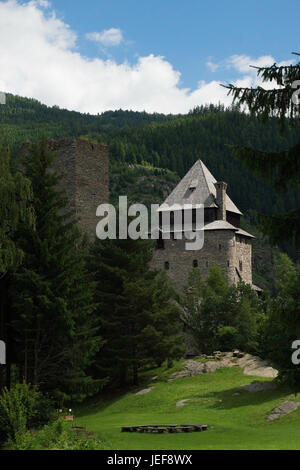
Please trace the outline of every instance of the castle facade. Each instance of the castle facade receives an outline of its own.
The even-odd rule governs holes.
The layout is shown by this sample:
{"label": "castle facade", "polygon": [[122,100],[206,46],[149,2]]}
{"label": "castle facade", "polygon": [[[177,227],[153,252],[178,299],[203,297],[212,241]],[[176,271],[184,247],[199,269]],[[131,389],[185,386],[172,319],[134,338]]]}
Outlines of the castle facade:
{"label": "castle facade", "polygon": [[199,267],[204,279],[208,276],[210,268],[213,263],[219,264],[229,283],[233,284],[241,280],[251,285],[255,290],[260,291],[258,287],[252,284],[252,243],[253,235],[240,228],[240,221],[242,214],[226,193],[227,186],[226,182],[217,182],[213,176],[201,160],[198,160],[166,199],[161,207],[168,208],[174,213],[172,209],[176,204],[176,210],[183,210],[184,205],[191,204],[195,207],[202,203],[204,207],[204,246],[199,250],[185,250],[186,239],[182,233],[182,239],[176,239],[174,224],[171,223],[174,218],[170,213],[170,239],[163,239],[164,226],[160,217],[160,237],[157,243],[152,262],[152,267],[158,269],[165,269],[176,287],[180,292],[187,285],[188,275],[193,267]]}

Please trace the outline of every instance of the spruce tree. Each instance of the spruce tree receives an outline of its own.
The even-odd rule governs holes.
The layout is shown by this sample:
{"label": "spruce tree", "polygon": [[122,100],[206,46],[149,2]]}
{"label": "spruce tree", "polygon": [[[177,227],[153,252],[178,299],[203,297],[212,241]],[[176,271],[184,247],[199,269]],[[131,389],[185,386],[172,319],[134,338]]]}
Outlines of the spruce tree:
{"label": "spruce tree", "polygon": [[14,236],[16,231],[22,223],[26,223],[33,227],[34,225],[34,213],[30,202],[32,198],[32,189],[29,180],[19,172],[12,174],[10,166],[10,153],[8,147],[4,145],[0,145],[0,276],[3,276],[9,269],[13,269],[21,263],[23,256],[23,251],[15,244]]}
{"label": "spruce tree", "polygon": [[9,386],[10,384],[10,367],[13,353],[12,349],[11,332],[9,327],[11,311],[8,305],[8,301],[7,294],[9,286],[9,273],[18,267],[22,261],[24,254],[21,248],[16,242],[16,232],[22,224],[26,224],[34,231],[35,216],[31,205],[32,195],[32,190],[30,182],[19,172],[12,173],[10,166],[10,152],[7,146],[2,144],[0,147],[0,340],[5,341],[7,354],[6,361],[6,381],[4,378],[4,367],[1,367],[0,380],[0,389],[4,382]]}
{"label": "spruce tree", "polygon": [[94,274],[94,278],[96,282],[95,301],[98,305],[98,318],[101,334],[105,344],[99,353],[99,360],[96,365],[98,375],[103,378],[108,377],[111,383],[123,385],[129,380],[136,385],[139,379],[138,374],[141,367],[153,364],[161,364],[164,360],[179,357],[182,352],[182,341],[179,334],[180,324],[180,309],[172,300],[175,294],[167,278],[163,273],[159,275],[148,266],[152,256],[152,242],[147,240],[96,240],[91,252],[90,263],[90,269]]}
{"label": "spruce tree", "polygon": [[[279,376],[298,391],[300,386],[300,369],[291,362],[291,348],[293,339],[299,339],[299,266],[296,271],[286,259],[281,258],[279,268],[280,274],[277,283],[278,297],[273,301],[271,315],[267,323],[268,334],[265,339],[269,344],[268,350],[269,357],[279,369]],[[300,106],[299,97],[300,61],[293,65],[279,66],[275,63],[270,67],[257,67],[257,75],[262,78],[263,82],[276,83],[276,88],[266,89],[261,87],[253,88],[240,88],[229,85],[229,92],[239,105],[246,105],[252,114],[257,116],[264,121],[276,117],[283,131],[288,124],[299,130],[299,116]],[[277,191],[283,193],[293,189],[299,190],[300,182],[300,143],[298,140],[294,145],[281,151],[265,152],[250,148],[234,147],[234,154],[255,174],[272,182]],[[290,240],[299,246],[300,240],[300,208],[276,215],[263,215],[262,220],[262,229],[274,245]],[[273,345],[269,343],[271,337]]]}
{"label": "spruce tree", "polygon": [[87,271],[85,259],[87,249],[75,222],[73,214],[66,209],[67,200],[63,192],[57,189],[60,177],[52,168],[55,156],[47,151],[46,142],[32,145],[22,162],[26,177],[30,179],[33,190],[33,205],[36,216],[36,231],[25,225],[18,231],[18,242],[25,255],[22,265],[12,277],[11,297],[14,316],[13,326],[17,343],[18,361],[21,366],[21,373],[27,382],[37,385],[43,390],[50,392],[60,400],[68,399],[80,400],[97,390],[99,384],[86,374],[92,363],[93,357],[99,346],[99,335],[93,314],[95,307],[93,300],[94,285]]}
{"label": "spruce tree", "polygon": [[[300,106],[299,98],[300,62],[294,65],[278,66],[276,63],[269,67],[256,67],[258,76],[266,83],[274,86],[264,90],[264,87],[250,88],[235,87],[231,84],[227,86],[234,100],[239,105],[246,105],[252,115],[258,116],[265,122],[266,120],[276,118],[282,131],[289,125],[299,130],[299,116]],[[245,164],[254,174],[271,182],[279,193],[283,194],[292,189],[299,189],[300,183],[300,141],[282,151],[264,151],[247,147],[233,146],[234,155]],[[264,232],[273,244],[277,244],[283,241],[290,240],[299,244],[300,240],[300,207],[277,215],[263,215],[262,220],[262,227]]]}

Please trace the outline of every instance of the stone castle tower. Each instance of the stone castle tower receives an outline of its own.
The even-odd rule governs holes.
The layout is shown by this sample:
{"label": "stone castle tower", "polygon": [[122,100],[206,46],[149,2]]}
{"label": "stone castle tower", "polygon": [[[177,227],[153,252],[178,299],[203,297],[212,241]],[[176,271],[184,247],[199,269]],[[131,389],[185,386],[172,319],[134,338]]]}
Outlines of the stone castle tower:
{"label": "stone castle tower", "polygon": [[[76,216],[79,220],[78,225],[92,240],[96,235],[96,226],[99,220],[96,216],[96,210],[99,205],[109,201],[109,159],[107,146],[100,143],[92,143],[87,140],[69,137],[56,140],[52,139],[47,140],[47,149],[56,154],[56,159],[54,165],[54,169],[63,176],[59,187],[65,190],[69,203],[68,208],[74,211]],[[30,144],[28,142],[23,144],[20,150],[21,159]]]}
{"label": "stone castle tower", "polygon": [[251,242],[254,237],[240,228],[240,218],[242,214],[226,193],[227,186],[226,182],[217,182],[202,161],[198,160],[170,194],[161,207],[165,205],[171,207],[175,205],[177,211],[186,204],[192,204],[194,208],[199,204],[204,204],[204,243],[203,248],[197,251],[186,251],[185,246],[186,238],[178,239],[174,236],[174,226],[171,209],[170,220],[170,239],[163,239],[162,234],[164,230],[162,223],[162,218],[160,218],[160,237],[157,244],[151,266],[158,269],[166,269],[176,288],[181,291],[186,284],[189,273],[193,267],[200,267],[204,280],[207,276],[213,262],[220,265],[230,284],[237,283],[240,279],[249,284],[256,290],[261,290],[252,284],[252,249]]}

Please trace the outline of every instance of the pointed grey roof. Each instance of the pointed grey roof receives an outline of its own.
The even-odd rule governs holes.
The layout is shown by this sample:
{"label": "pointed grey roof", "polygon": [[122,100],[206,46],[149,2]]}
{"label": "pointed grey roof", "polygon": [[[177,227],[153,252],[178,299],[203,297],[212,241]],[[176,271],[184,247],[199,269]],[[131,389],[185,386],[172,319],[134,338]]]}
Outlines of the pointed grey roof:
{"label": "pointed grey roof", "polygon": [[224,220],[216,220],[212,222],[207,224],[204,226],[204,230],[232,230],[236,232],[237,234],[239,229],[228,222]]}
{"label": "pointed grey roof", "polygon": [[239,228],[237,232],[235,233],[238,235],[243,235],[247,237],[254,238],[255,238],[255,237],[246,231],[240,228]]}
{"label": "pointed grey roof", "polygon": [[[178,184],[164,202],[162,206],[166,204],[170,206],[177,204],[181,206],[185,204],[203,204],[205,208],[218,207],[215,200],[216,196],[216,189],[214,185],[216,180],[201,160],[198,160]],[[227,194],[226,196],[226,210],[239,214],[242,214],[231,200]]]}

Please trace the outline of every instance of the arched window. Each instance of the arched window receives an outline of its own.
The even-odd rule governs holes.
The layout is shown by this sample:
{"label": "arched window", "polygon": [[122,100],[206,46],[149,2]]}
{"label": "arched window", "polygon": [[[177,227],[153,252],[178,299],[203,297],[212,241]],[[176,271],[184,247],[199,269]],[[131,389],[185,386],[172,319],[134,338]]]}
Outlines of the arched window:
{"label": "arched window", "polygon": [[165,270],[169,270],[169,263],[167,260],[164,264]]}
{"label": "arched window", "polygon": [[198,260],[194,259],[196,260],[193,260],[193,267],[196,268],[198,267]]}
{"label": "arched window", "polygon": [[230,260],[227,260],[227,265],[229,268],[230,264]]}

